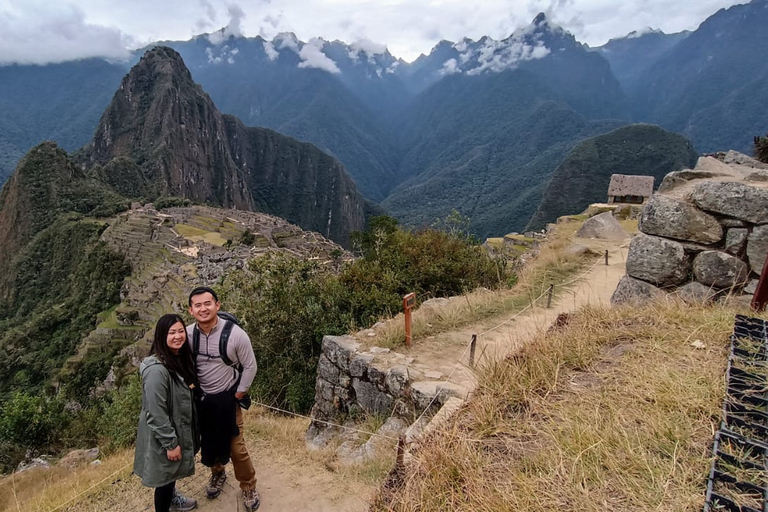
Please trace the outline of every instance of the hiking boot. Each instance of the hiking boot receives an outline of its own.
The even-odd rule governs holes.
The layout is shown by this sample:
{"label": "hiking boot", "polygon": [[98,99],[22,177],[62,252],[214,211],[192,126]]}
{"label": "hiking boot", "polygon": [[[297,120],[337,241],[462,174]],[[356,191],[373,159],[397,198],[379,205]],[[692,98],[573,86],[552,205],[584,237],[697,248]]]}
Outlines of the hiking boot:
{"label": "hiking boot", "polygon": [[197,507],[197,503],[195,499],[186,497],[177,491],[175,491],[172,499],[171,504],[169,511],[189,511]]}
{"label": "hiking boot", "polygon": [[243,501],[246,511],[250,512],[255,511],[259,508],[260,504],[260,498],[258,493],[255,488],[251,488],[242,491],[243,497]]}
{"label": "hiking boot", "polygon": [[206,491],[207,497],[210,499],[216,498],[221,492],[224,484],[226,480],[226,473],[223,471],[219,473],[212,472]]}

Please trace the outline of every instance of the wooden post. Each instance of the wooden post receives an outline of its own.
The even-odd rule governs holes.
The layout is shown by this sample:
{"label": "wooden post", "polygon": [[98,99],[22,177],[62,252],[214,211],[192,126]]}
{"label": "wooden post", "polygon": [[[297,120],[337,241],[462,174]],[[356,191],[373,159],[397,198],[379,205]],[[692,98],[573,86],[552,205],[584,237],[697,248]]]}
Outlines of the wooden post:
{"label": "wooden post", "polygon": [[608,262],[608,255],[609,251],[607,249],[605,252],[605,264],[607,267],[609,263]]}
{"label": "wooden post", "polygon": [[551,308],[552,297],[553,295],[554,284],[550,284],[548,291],[547,304],[547,308]]}
{"label": "wooden post", "polygon": [[411,326],[411,311],[415,303],[415,293],[411,293],[403,297],[403,304],[405,320],[405,336],[406,346],[410,349],[412,341]]}
{"label": "wooden post", "polygon": [[759,279],[751,304],[752,309],[758,312],[763,311],[768,301],[768,256],[767,254],[762,272]]}
{"label": "wooden post", "polygon": [[469,363],[470,368],[474,368],[474,363],[476,347],[477,338],[477,334],[473,334],[471,340],[470,350]]}
{"label": "wooden post", "polygon": [[400,468],[404,468],[404,463],[405,441],[405,435],[400,433],[397,449],[396,467]]}

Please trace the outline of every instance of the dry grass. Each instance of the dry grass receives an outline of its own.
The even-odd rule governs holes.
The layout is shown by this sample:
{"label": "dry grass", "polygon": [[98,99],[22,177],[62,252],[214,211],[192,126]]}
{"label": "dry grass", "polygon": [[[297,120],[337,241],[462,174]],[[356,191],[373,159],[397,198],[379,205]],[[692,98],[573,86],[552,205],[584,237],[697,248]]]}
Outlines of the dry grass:
{"label": "dry grass", "polygon": [[[557,226],[556,230],[541,247],[539,255],[527,264],[517,276],[517,284],[510,289],[496,290],[482,289],[462,296],[452,297],[448,301],[419,308],[412,313],[412,334],[414,338],[452,330],[480,320],[513,313],[522,309],[538,298],[540,302],[547,299],[543,296],[552,282],[556,285],[570,280],[594,261],[594,259],[565,255],[565,249],[571,245],[575,233],[582,224],[574,222]],[[401,314],[388,321],[375,338],[375,345],[385,347],[394,347],[404,344],[405,337],[403,315]],[[369,338],[363,333],[359,333],[355,336],[363,343],[369,342]],[[563,289],[555,287],[555,296]]]}
{"label": "dry grass", "polygon": [[[641,308],[590,308],[579,311],[567,327],[536,339],[518,354],[486,367],[475,395],[458,414],[451,427],[429,439],[415,455],[415,463],[380,495],[373,509],[399,511],[540,511],[565,510],[594,511],[699,511],[702,507],[714,433],[720,421],[728,343],[735,311],[718,307],[688,307],[672,301]],[[698,351],[690,343],[702,339],[707,347]]]}
{"label": "dry grass", "polygon": [[[110,504],[109,509],[124,512],[139,510],[133,506],[146,506],[151,503],[151,490],[141,486],[139,479],[131,474],[134,450],[127,450],[106,458],[100,466],[83,466],[73,470],[57,467],[46,470],[34,470],[0,479],[0,512],[51,512],[58,510],[69,512],[101,511],[110,503],[122,503],[124,508],[114,509]],[[311,475],[316,474],[328,478],[329,484],[324,492],[324,498],[341,499],[349,495],[362,496],[370,495],[394,464],[395,449],[385,450],[379,458],[360,465],[346,467],[335,464],[334,448],[313,452],[306,450],[304,437],[309,421],[303,418],[277,416],[254,406],[245,416],[246,440],[259,472],[261,461],[268,462],[268,468],[286,470],[294,468],[293,474]],[[188,482],[185,478],[181,483],[182,487]]]}

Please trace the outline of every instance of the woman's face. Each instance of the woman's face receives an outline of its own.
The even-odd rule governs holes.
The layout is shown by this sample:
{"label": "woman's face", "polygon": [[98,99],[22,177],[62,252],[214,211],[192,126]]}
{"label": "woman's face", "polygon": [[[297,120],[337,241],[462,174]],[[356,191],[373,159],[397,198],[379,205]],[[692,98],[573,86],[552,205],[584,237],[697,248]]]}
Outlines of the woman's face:
{"label": "woman's face", "polygon": [[168,332],[167,339],[167,344],[170,349],[174,354],[178,354],[179,351],[186,341],[186,330],[181,322],[177,322],[171,326]]}

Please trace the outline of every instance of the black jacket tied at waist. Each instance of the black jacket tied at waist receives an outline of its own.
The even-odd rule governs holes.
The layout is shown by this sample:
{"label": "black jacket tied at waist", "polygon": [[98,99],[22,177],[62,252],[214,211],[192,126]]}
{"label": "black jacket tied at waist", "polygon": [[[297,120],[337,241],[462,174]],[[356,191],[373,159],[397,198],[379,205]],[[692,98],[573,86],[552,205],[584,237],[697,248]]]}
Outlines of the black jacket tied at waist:
{"label": "black jacket tied at waist", "polygon": [[237,401],[232,390],[229,390],[210,395],[204,395],[200,401],[198,411],[200,423],[201,445],[201,460],[202,464],[209,467],[219,464],[227,464],[230,459],[230,450],[232,437],[236,436],[240,433],[236,423],[236,413]]}

